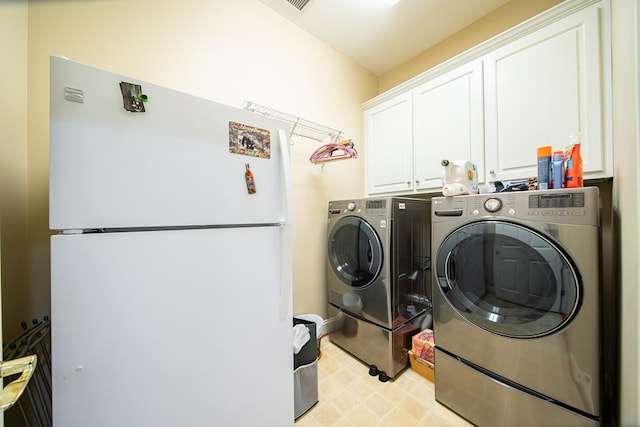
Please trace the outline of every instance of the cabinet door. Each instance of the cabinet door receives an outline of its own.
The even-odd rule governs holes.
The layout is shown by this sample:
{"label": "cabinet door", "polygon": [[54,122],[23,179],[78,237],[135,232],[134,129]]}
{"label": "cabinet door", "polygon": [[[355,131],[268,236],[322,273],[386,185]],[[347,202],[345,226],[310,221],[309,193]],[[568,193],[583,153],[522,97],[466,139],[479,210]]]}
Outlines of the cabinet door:
{"label": "cabinet door", "polygon": [[582,131],[582,145],[583,167],[585,172],[606,172],[603,133],[601,59],[601,31],[599,27],[599,4],[573,14],[492,52],[484,57],[485,65],[486,166],[490,181],[517,179],[537,176],[536,147],[550,145],[555,150],[563,150],[568,143],[569,134]]}
{"label": "cabinet door", "polygon": [[412,142],[411,93],[405,93],[365,111],[366,171],[366,186],[368,194],[374,194],[413,191]]}
{"label": "cabinet door", "polygon": [[479,181],[482,182],[484,177],[484,158],[483,147],[484,141],[482,65],[479,60],[457,68],[423,84],[413,91],[413,99],[414,159],[414,174],[417,190],[442,188],[442,160],[471,160],[479,167]]}

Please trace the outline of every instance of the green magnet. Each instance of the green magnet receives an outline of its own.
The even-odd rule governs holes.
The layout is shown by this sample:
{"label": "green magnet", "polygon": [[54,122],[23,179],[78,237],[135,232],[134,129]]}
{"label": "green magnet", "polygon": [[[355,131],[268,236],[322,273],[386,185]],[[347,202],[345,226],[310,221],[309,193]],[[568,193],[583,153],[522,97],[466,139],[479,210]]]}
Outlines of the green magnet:
{"label": "green magnet", "polygon": [[143,102],[147,102],[148,100],[148,96],[144,94],[138,94],[137,97],[137,99]]}

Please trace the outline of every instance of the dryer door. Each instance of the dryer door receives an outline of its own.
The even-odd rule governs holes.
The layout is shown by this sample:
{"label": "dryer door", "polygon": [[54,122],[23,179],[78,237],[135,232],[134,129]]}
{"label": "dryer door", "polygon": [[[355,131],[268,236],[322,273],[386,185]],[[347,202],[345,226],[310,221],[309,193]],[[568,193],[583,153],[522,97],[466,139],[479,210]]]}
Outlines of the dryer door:
{"label": "dryer door", "polygon": [[549,239],[533,230],[520,225],[503,221],[490,220],[468,224],[455,230],[444,241],[437,251],[436,275],[439,289],[459,314],[472,323],[490,332],[506,336],[524,338],[542,336],[556,331],[571,319],[578,307],[581,296],[580,278],[573,264],[559,246]]}
{"label": "dryer door", "polygon": [[383,256],[382,244],[378,235],[369,223],[357,216],[346,216],[339,219],[331,229],[328,239],[328,255],[330,266],[343,283],[354,288],[363,288],[369,285],[376,279],[382,268]]}

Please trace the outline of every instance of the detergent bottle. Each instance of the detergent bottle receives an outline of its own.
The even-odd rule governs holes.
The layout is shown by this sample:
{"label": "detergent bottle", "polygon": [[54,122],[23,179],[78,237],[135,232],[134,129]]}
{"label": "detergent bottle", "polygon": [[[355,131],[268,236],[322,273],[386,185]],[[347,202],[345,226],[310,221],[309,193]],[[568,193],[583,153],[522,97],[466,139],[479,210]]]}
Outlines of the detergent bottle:
{"label": "detergent bottle", "polygon": [[475,164],[470,161],[464,160],[458,160],[450,161],[445,159],[441,163],[443,170],[442,178],[443,188],[442,192],[444,196],[451,196],[465,194],[478,194],[478,183],[477,168]]}
{"label": "detergent bottle", "polygon": [[551,189],[551,172],[552,146],[543,146],[537,148],[537,169],[538,173],[537,175],[538,189],[542,190]]}
{"label": "detergent bottle", "polygon": [[552,166],[552,189],[562,189],[565,185],[565,171],[564,152],[560,150],[561,151],[554,151],[553,155]]}
{"label": "detergent bottle", "polygon": [[565,188],[578,188],[583,187],[583,165],[580,151],[581,143],[581,134],[578,132],[571,134],[569,138],[569,145],[565,150],[564,156],[565,166]]}

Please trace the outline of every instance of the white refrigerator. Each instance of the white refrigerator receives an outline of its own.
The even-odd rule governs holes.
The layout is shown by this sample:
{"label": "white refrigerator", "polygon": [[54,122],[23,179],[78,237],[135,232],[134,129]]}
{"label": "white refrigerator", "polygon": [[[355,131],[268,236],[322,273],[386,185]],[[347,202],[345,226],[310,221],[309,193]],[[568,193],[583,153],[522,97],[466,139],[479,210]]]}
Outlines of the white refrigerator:
{"label": "white refrigerator", "polygon": [[294,423],[291,287],[291,185],[286,123],[274,119],[70,61],[62,57],[51,57],[50,114],[50,201],[52,334],[53,422],[57,427],[194,426],[286,426]]}

